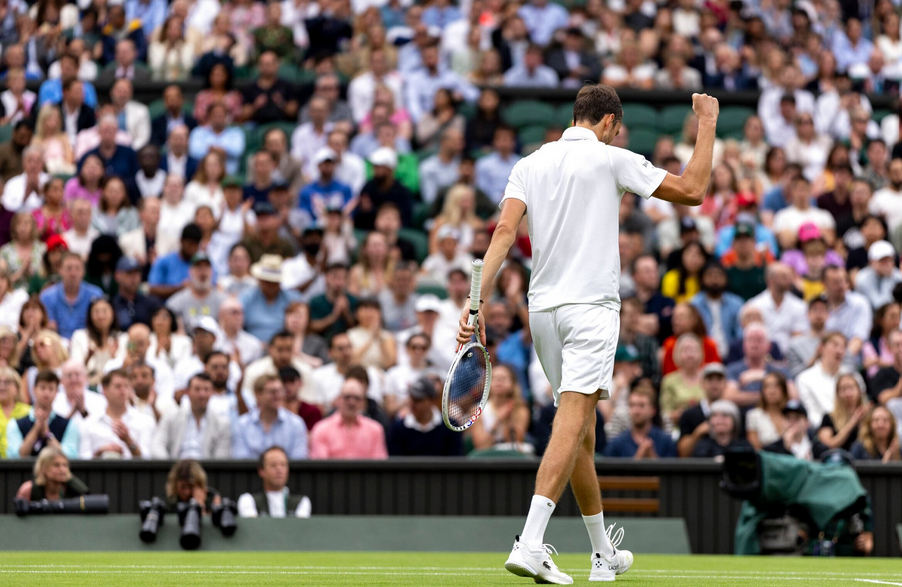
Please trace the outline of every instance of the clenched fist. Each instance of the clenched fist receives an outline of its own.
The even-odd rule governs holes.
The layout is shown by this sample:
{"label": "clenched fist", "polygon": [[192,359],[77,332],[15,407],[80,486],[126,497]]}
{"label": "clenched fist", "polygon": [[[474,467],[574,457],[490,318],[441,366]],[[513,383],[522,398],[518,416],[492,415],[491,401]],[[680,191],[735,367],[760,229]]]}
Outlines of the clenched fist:
{"label": "clenched fist", "polygon": [[719,114],[719,104],[717,99],[706,94],[696,93],[692,95],[692,108],[700,121],[716,121]]}

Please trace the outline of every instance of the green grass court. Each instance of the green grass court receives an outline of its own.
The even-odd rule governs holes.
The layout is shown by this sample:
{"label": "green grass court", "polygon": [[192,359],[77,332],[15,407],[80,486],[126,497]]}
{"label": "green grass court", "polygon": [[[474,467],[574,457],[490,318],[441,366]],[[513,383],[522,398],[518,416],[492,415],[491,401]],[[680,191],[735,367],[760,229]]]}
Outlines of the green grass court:
{"label": "green grass court", "polygon": [[[352,586],[388,585],[402,587],[460,586],[464,585],[493,586],[534,585],[532,581],[508,574],[502,567],[507,554],[447,553],[161,553],[68,553],[0,552],[0,586],[122,586],[143,585],[188,587],[193,586],[271,585]],[[753,557],[640,555],[630,572],[619,577],[616,584],[659,587],[707,585],[754,587],[812,587],[886,585],[902,587],[902,563],[897,559],[832,559]],[[555,558],[560,567],[574,577],[575,585],[588,584],[588,556],[567,554]]]}

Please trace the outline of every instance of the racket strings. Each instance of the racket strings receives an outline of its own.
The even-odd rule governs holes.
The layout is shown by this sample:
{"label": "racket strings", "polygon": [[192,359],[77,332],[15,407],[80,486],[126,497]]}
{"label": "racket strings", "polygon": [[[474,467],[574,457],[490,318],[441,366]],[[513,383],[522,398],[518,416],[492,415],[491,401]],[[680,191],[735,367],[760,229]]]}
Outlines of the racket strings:
{"label": "racket strings", "polygon": [[479,349],[469,349],[461,358],[451,376],[451,381],[447,388],[449,393],[448,404],[448,418],[451,424],[458,427],[464,426],[470,419],[476,416],[481,404],[486,387],[488,371],[484,352]]}

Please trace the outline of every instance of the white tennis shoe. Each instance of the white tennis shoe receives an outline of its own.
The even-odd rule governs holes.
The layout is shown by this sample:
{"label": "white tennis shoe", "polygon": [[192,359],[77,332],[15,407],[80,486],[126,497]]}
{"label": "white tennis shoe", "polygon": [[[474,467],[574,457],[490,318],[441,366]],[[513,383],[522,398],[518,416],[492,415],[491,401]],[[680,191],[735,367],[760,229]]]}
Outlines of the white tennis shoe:
{"label": "white tennis shoe", "polygon": [[512,551],[505,565],[505,569],[517,576],[533,578],[536,583],[546,584],[569,585],[573,584],[573,579],[559,570],[551,558],[551,553],[558,554],[552,546],[547,544],[537,547],[533,547],[521,542],[517,535]]}
{"label": "white tennis shoe", "polygon": [[596,582],[605,582],[614,581],[616,576],[624,573],[628,571],[633,563],[634,559],[633,555],[630,551],[617,549],[624,537],[624,529],[621,527],[614,531],[614,524],[611,524],[606,531],[614,549],[614,555],[609,558],[600,553],[596,553],[591,556],[591,560],[592,566],[590,574],[589,581]]}

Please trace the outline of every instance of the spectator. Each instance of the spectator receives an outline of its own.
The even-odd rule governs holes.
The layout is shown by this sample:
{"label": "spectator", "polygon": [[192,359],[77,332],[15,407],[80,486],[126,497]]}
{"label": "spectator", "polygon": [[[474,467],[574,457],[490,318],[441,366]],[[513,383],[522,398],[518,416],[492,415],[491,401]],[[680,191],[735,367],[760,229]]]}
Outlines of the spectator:
{"label": "spectator", "polygon": [[394,420],[389,432],[388,453],[392,456],[461,456],[463,452],[461,435],[452,433],[442,423],[441,413],[436,404],[438,382],[432,378],[421,376],[412,382],[409,389],[410,407],[409,413]]}
{"label": "spectator", "polygon": [[142,198],[137,205],[141,226],[130,231],[123,233],[118,240],[119,245],[124,255],[133,259],[135,264],[142,274],[149,269],[156,256],[156,243],[161,216],[161,201],[157,198]]}
{"label": "spectator", "polygon": [[301,301],[300,297],[295,291],[282,289],[281,285],[283,280],[282,259],[276,255],[263,255],[258,263],[254,264],[251,269],[251,273],[257,280],[257,286],[245,292],[240,298],[245,313],[245,329],[251,334],[261,340],[270,340],[282,327],[286,308],[290,303]]}
{"label": "spectator", "polygon": [[384,459],[388,457],[384,430],[377,422],[363,415],[367,402],[366,385],[356,379],[349,378],[344,381],[335,403],[337,409],[333,414],[317,423],[311,432],[310,455],[311,459]]}
{"label": "spectator", "polygon": [[348,330],[355,322],[354,314],[356,313],[357,298],[347,293],[348,269],[342,265],[332,265],[326,268],[325,277],[326,291],[322,294],[311,299],[310,304],[311,323],[310,330],[326,339],[330,339],[334,334]]}
{"label": "spectator", "polygon": [[288,138],[284,130],[280,128],[271,128],[264,133],[263,140],[263,149],[270,155],[274,162],[273,179],[274,183],[283,182],[287,184],[291,194],[298,194],[304,182],[304,178],[300,162],[296,161],[288,152]]}
{"label": "spectator", "polygon": [[[77,58],[65,53],[58,59],[60,74],[58,78],[49,78],[41,83],[37,99],[38,106],[47,103],[59,104],[63,99],[63,86],[68,82],[79,79],[79,66]],[[98,105],[97,95],[94,86],[88,81],[82,81],[85,105],[92,110],[96,109]]]}
{"label": "spectator", "polygon": [[89,493],[88,487],[79,479],[71,474],[69,459],[60,447],[53,446],[47,446],[38,453],[33,469],[34,475],[33,479],[25,482],[18,488],[15,498],[33,502],[38,502],[46,500],[54,501],[80,497]]}
{"label": "spectator", "polygon": [[635,387],[630,391],[629,402],[630,429],[609,441],[604,450],[604,455],[610,457],[631,458],[638,460],[673,457],[677,455],[675,444],[670,436],[653,423],[657,413],[654,392],[643,387]]}
{"label": "spectator", "polygon": [[45,169],[52,174],[62,174],[71,175],[75,170],[75,158],[72,148],[72,144],[64,129],[62,116],[58,107],[49,104],[42,107],[38,113],[35,132],[31,145],[40,149],[43,154]]}
{"label": "spectator", "polygon": [[110,91],[110,96],[114,111],[114,115],[120,120],[124,120],[125,129],[131,138],[131,147],[136,151],[140,150],[150,141],[151,133],[151,123],[149,110],[147,106],[133,100],[133,89],[132,82],[127,79],[120,78],[114,82]]}
{"label": "spectator", "polygon": [[869,379],[873,378],[881,368],[893,365],[894,357],[888,339],[891,332],[899,329],[900,319],[900,305],[895,302],[891,302],[877,309],[874,316],[874,323],[869,340],[864,345],[862,351],[862,365],[866,370],[866,374]]}
{"label": "spectator", "polygon": [[37,97],[34,92],[26,89],[26,73],[20,69],[9,69],[6,74],[6,90],[0,93],[0,121],[8,125],[12,125],[20,121],[32,118]]}
{"label": "spectator", "polygon": [[763,292],[766,288],[765,268],[768,263],[773,261],[773,255],[768,251],[758,251],[756,244],[756,227],[753,223],[741,222],[738,217],[731,249],[725,252],[721,259],[727,273],[728,291],[738,295],[744,302],[748,301]]}
{"label": "spectator", "polygon": [[415,307],[417,299],[415,292],[416,281],[415,276],[415,265],[408,262],[401,262],[396,265],[386,286],[378,295],[378,301],[382,310],[384,325],[387,330],[393,333],[412,327],[416,322],[416,314]]}
{"label": "spectator", "polygon": [[712,363],[705,366],[702,373],[703,378],[702,385],[704,392],[704,397],[696,404],[686,409],[679,418],[679,426],[680,436],[677,445],[677,454],[682,457],[687,457],[692,455],[699,440],[707,436],[710,430],[709,419],[712,413],[712,406],[723,398],[726,387],[725,369],[721,363]]}
{"label": "spectator", "polygon": [[188,402],[182,402],[180,409],[163,417],[157,427],[153,438],[152,457],[158,459],[222,459],[229,458],[231,454],[231,432],[228,420],[222,418],[208,411],[208,403],[213,394],[213,385],[209,376],[203,373],[192,375],[189,381],[187,391]]}
{"label": "spectator", "polygon": [[160,153],[157,147],[152,143],[144,146],[138,154],[138,158],[140,169],[136,175],[135,180],[137,191],[141,199],[150,198],[157,198],[163,193],[164,183],[168,174],[160,169],[161,159]]}
{"label": "spectator", "polygon": [[395,364],[397,355],[395,341],[391,333],[382,327],[382,319],[381,308],[376,300],[369,298],[361,300],[357,306],[356,313],[357,325],[347,332],[352,345],[354,356],[354,363],[368,368],[373,366],[377,369],[386,370]]}
{"label": "spectator", "polygon": [[711,404],[711,413],[709,417],[709,432],[707,436],[701,438],[695,446],[692,456],[698,458],[722,457],[727,450],[749,448],[749,442],[739,436],[740,411],[736,405],[728,400],[718,400]]}
{"label": "spectator", "polygon": [[47,249],[46,245],[40,240],[34,216],[28,212],[22,211],[13,216],[10,229],[12,240],[0,248],[0,259],[5,264],[10,287],[16,288],[25,287],[31,277],[39,273],[43,256]]}
{"label": "spectator", "polygon": [[189,224],[182,229],[179,251],[157,258],[153,263],[148,278],[150,295],[166,300],[184,287],[189,278],[190,262],[198,252],[202,235],[199,227],[195,224]]}
{"label": "spectator", "polygon": [[61,365],[61,377],[62,389],[59,389],[53,403],[52,408],[54,412],[62,415],[79,426],[90,417],[104,413],[108,404],[103,395],[88,388],[88,373],[83,361],[70,358]]}
{"label": "spectator", "polygon": [[674,423],[678,422],[683,412],[687,408],[697,404],[704,396],[704,392],[702,388],[702,372],[703,362],[702,341],[692,333],[686,333],[679,336],[673,349],[673,360],[678,369],[664,376],[661,385],[661,391],[660,404],[662,412]]}
{"label": "spectator", "polygon": [[[284,259],[293,257],[296,251],[293,245],[278,234],[283,220],[272,205],[267,202],[254,205],[253,218],[256,225],[254,232],[246,231],[246,237],[240,241],[248,251],[252,261],[257,262],[262,262],[264,257],[268,256],[272,257],[277,256]],[[247,215],[244,220],[250,220]]]}
{"label": "spectator", "polygon": [[661,283],[661,290],[662,294],[679,302],[689,302],[700,290],[700,278],[702,270],[708,261],[709,255],[700,243],[696,241],[691,241],[681,250],[677,267],[667,272],[664,276]]}
{"label": "spectator", "polygon": [[5,182],[23,173],[23,165],[24,151],[29,146],[33,136],[33,130],[27,121],[21,120],[14,125],[13,132],[11,139],[7,142],[0,144],[0,178]]}
{"label": "spectator", "polygon": [[227,355],[219,351],[213,351],[207,355],[204,365],[204,372],[210,377],[213,388],[213,392],[207,406],[207,412],[230,422],[236,421],[238,417],[238,390],[229,387],[230,369],[232,363]]}
{"label": "spectator", "polygon": [[192,44],[185,39],[185,27],[182,18],[174,14],[170,14],[158,29],[154,33],[148,49],[147,60],[152,78],[159,80],[172,81],[183,80],[189,76],[193,68],[196,55]]}
{"label": "spectator", "polygon": [[408,80],[406,102],[411,117],[414,123],[418,123],[425,113],[433,110],[434,106],[433,101],[438,89],[443,88],[450,90],[456,99],[474,103],[479,96],[479,91],[467,81],[454,72],[443,67],[441,63],[438,43],[431,43],[421,49],[422,66],[415,71],[411,72]]}
{"label": "spectator", "polygon": [[327,145],[328,134],[333,130],[333,123],[329,121],[329,104],[323,97],[313,97],[307,107],[309,119],[294,130],[291,137],[291,155],[298,161],[302,162],[304,174],[309,177],[314,176],[318,163],[314,159],[319,150]]}
{"label": "spectator", "polygon": [[139,170],[136,152],[129,146],[118,144],[117,133],[119,129],[119,123],[117,117],[111,113],[100,116],[97,126],[99,141],[98,146],[87,151],[79,161],[79,170],[83,167],[89,156],[96,155],[100,160],[107,176],[117,176],[121,178],[133,178]]}
{"label": "spectator", "polygon": [[[282,330],[271,337],[266,353],[259,359],[248,365],[245,369],[242,388],[242,394],[248,406],[254,407],[254,382],[265,374],[276,375],[283,368],[292,367],[305,376],[303,398],[310,400],[314,399],[316,392],[311,376],[312,368],[298,357],[293,356],[293,335],[289,332]],[[314,403],[312,400],[307,403]]]}
{"label": "spectator", "polygon": [[558,76],[554,69],[543,63],[544,59],[541,47],[532,44],[526,51],[522,63],[507,70],[504,74],[504,86],[513,87],[530,87],[557,88],[560,83]]}
{"label": "spectator", "polygon": [[338,161],[338,154],[329,146],[319,149],[314,156],[314,162],[318,171],[318,180],[307,185],[300,193],[299,207],[317,224],[323,224],[325,214],[328,209],[337,209],[347,213],[351,213],[356,205],[354,194],[350,186],[340,181],[335,177]]}
{"label": "spectator", "polygon": [[461,230],[449,223],[441,226],[435,233],[435,240],[438,248],[424,260],[421,270],[422,275],[427,277],[433,282],[443,287],[447,287],[449,274],[453,271],[462,271],[469,276],[473,258],[470,254],[461,251],[460,241],[462,237]]}
{"label": "spectator", "polygon": [[298,108],[298,103],[294,98],[294,93],[288,83],[278,78],[279,58],[273,50],[263,50],[258,58],[257,67],[257,75],[253,83],[248,85],[243,92],[243,104],[241,114],[241,120],[262,124],[293,119],[297,116]]}
{"label": "spectator", "polygon": [[[175,129],[183,127],[189,131],[196,127],[198,122],[193,115],[184,111],[184,96],[180,87],[174,83],[164,88],[162,98],[165,111],[151,120],[151,143],[162,149],[170,139],[172,133]],[[194,173],[178,173],[179,169],[172,169],[177,174],[189,180]],[[166,172],[169,164],[163,163],[161,169]],[[179,157],[184,156],[183,150],[179,149]],[[187,134],[183,145],[187,147]],[[198,97],[202,92],[195,97],[195,104],[197,104]]]}
{"label": "spectator", "polygon": [[[330,362],[316,369],[313,374],[313,381],[318,405],[325,406],[331,405],[339,394],[343,382],[352,375],[352,369],[362,369],[354,364],[354,356],[353,347],[347,333],[342,332],[334,334],[329,340],[329,354]],[[381,402],[383,398],[382,372],[374,367],[364,368],[368,378],[367,390],[371,399]]]}
{"label": "spectator", "polygon": [[54,177],[45,186],[43,205],[32,213],[37,225],[36,227],[42,241],[47,241],[52,235],[60,235],[71,227],[71,218],[68,210],[63,204],[65,182],[62,178]]}
{"label": "spectator", "polygon": [[33,146],[25,149],[22,153],[22,173],[9,179],[4,186],[0,201],[5,209],[15,213],[21,211],[30,213],[41,207],[44,187],[49,179],[49,175],[43,172],[44,154],[40,147]]}
{"label": "spectator", "polygon": [[547,63],[557,74],[563,87],[579,88],[586,79],[596,80],[600,79],[601,69],[598,59],[592,54],[585,50],[586,39],[581,28],[571,27],[566,29],[560,48],[550,52],[547,57]]}
{"label": "spectator", "polygon": [[835,235],[835,222],[832,216],[826,211],[811,207],[811,185],[809,180],[801,176],[790,180],[789,191],[791,197],[790,206],[781,210],[774,216],[773,229],[777,236],[781,249],[786,250],[793,249],[799,241],[804,242],[802,229],[805,228],[807,234],[813,228],[819,232],[818,236],[812,238],[818,238],[822,235],[827,242],[833,242]]}
{"label": "spectator", "polygon": [[728,355],[730,346],[740,339],[742,334],[739,322],[739,316],[742,300],[736,295],[725,291],[727,286],[727,274],[723,267],[716,263],[709,263],[701,272],[701,291],[692,298],[691,302],[699,311],[704,321],[710,337],[717,343],[718,353],[722,356]]}
{"label": "spectator", "polygon": [[825,414],[822,422],[817,431],[818,440],[830,449],[841,448],[845,450],[851,450],[858,437],[859,425],[867,413],[869,406],[866,402],[865,390],[860,386],[858,378],[851,374],[840,375],[837,381],[835,405],[831,413]]}
{"label": "spectator", "polygon": [[98,207],[92,217],[92,224],[101,235],[109,235],[117,238],[130,231],[139,227],[140,223],[137,211],[130,201],[126,183],[118,177],[110,177],[104,185]]}
{"label": "spectator", "polygon": [[887,408],[877,406],[863,420],[859,435],[860,439],[852,446],[852,454],[855,459],[862,460],[880,460],[884,463],[901,460],[899,435],[897,431],[896,418]]}
{"label": "spectator", "polygon": [[7,458],[7,431],[10,426],[17,426],[16,421],[26,417],[30,414],[31,408],[29,404],[24,401],[27,397],[22,385],[21,377],[12,366],[1,366],[0,371],[0,459]]}
{"label": "spectator", "polygon": [[72,424],[70,420],[52,411],[52,406],[58,390],[59,378],[53,371],[43,370],[38,373],[33,385],[33,404],[27,415],[7,424],[6,429],[6,459],[18,459],[38,456],[45,447],[57,448],[67,457],[75,458],[78,454],[79,428],[77,424]]}
{"label": "spectator", "polygon": [[788,352],[791,339],[806,332],[808,322],[805,317],[805,303],[792,293],[793,277],[792,269],[785,264],[777,263],[768,264],[766,272],[767,290],[751,299],[747,304],[760,310],[764,319],[764,323],[771,338],[784,353]]}
{"label": "spectator", "polygon": [[808,461],[817,460],[829,449],[815,438],[810,428],[806,409],[800,401],[795,399],[791,399],[786,402],[782,412],[786,417],[786,426],[780,438],[772,444],[765,445],[763,450],[793,456],[799,459]]}
{"label": "spectator", "polygon": [[262,375],[255,380],[253,384],[256,407],[240,418],[234,430],[233,447],[232,453],[234,458],[244,459],[257,458],[267,449],[273,446],[287,446],[291,460],[307,459],[308,454],[306,425],[298,416],[287,411],[282,405],[284,391],[281,381],[275,375]]}
{"label": "spectator", "polygon": [[95,286],[83,282],[85,273],[84,262],[75,254],[71,252],[64,254],[61,265],[61,282],[46,289],[40,294],[40,300],[47,309],[49,319],[55,323],[60,334],[65,338],[70,338],[75,330],[85,327],[88,307],[92,299],[103,295],[102,291]]}
{"label": "spectator", "polygon": [[[119,78],[143,83],[151,81],[151,74],[143,63],[146,50],[146,41],[139,35],[133,38],[123,38],[117,41],[112,37],[106,37],[103,42],[104,61],[106,65],[99,73],[97,80],[102,86],[112,86]],[[110,26],[115,26],[116,18],[122,18],[121,23],[125,25],[125,19],[118,16],[119,8],[113,6],[109,16]]]}
{"label": "spectator", "polygon": [[702,79],[700,73],[695,69],[687,66],[685,57],[677,53],[671,53],[667,57],[663,68],[657,71],[654,80],[656,88],[663,89],[671,89],[696,91],[702,88]]}
{"label": "spectator", "polygon": [[118,352],[118,341],[119,331],[113,307],[106,298],[96,298],[90,301],[87,311],[86,328],[73,331],[70,343],[71,347],[70,358],[84,364],[88,371],[88,384],[97,387],[104,372],[104,366]]}
{"label": "spectator", "polygon": [[[774,362],[770,354],[772,347],[766,328],[762,323],[753,322],[745,329],[742,342],[743,354],[742,358],[728,365],[727,373],[730,384],[726,398],[732,401],[741,407],[745,408],[758,402],[763,378],[768,374],[774,372],[786,375],[783,369]],[[791,391],[795,392],[792,384],[790,384]]]}
{"label": "spectator", "polygon": [[889,180],[888,185],[874,192],[869,204],[869,211],[874,214],[884,219],[891,233],[895,232],[898,226],[902,225],[902,206],[900,202],[902,198],[902,158],[894,156],[889,165]]}
{"label": "spectator", "polygon": [[868,249],[868,257],[869,265],[856,273],[855,280],[855,291],[864,296],[875,310],[893,300],[893,291],[897,284],[902,283],[902,272],[896,266],[896,251],[889,242],[882,240],[872,243]]}
{"label": "spectator", "polygon": [[803,176],[812,182],[823,173],[826,164],[828,155],[833,143],[832,139],[826,135],[816,133],[813,114],[806,112],[796,113],[794,120],[795,134],[786,142],[785,149],[786,157],[789,162],[799,164],[803,170]]}
{"label": "spectator", "polygon": [[386,147],[380,147],[370,155],[369,160],[373,167],[373,178],[365,184],[360,191],[360,202],[356,210],[354,221],[356,227],[369,230],[375,226],[376,218],[382,207],[388,205],[393,205],[400,216],[401,225],[410,226],[412,221],[413,195],[408,188],[395,178],[395,171],[398,166],[398,159],[395,151]]}
{"label": "spectator", "polygon": [[872,311],[865,297],[855,292],[849,291],[848,278],[845,267],[827,266],[824,271],[825,292],[827,299],[829,314],[825,327],[829,331],[836,331],[842,333],[848,342],[848,350],[851,355],[856,356],[860,353],[864,342],[868,339],[872,325]]}
{"label": "spectator", "polygon": [[679,337],[687,333],[693,334],[703,343],[703,364],[721,362],[715,342],[707,335],[703,320],[695,307],[687,303],[681,303],[676,306],[673,312],[673,334],[665,340],[662,346],[663,352],[662,374],[666,375],[677,370],[674,360],[674,348]]}
{"label": "spectator", "polygon": [[879,369],[875,376],[870,379],[869,394],[871,400],[881,405],[886,405],[893,399],[902,397],[902,385],[900,381],[902,377],[902,332],[897,329],[887,333],[887,342],[893,355],[893,364]]}
{"label": "spectator", "polygon": [[392,92],[396,104],[402,103],[402,93],[403,79],[399,73],[390,69],[390,63],[385,49],[372,49],[369,54],[369,69],[358,75],[350,82],[347,93],[349,106],[352,112],[354,122],[360,124],[368,113],[373,109],[376,88],[381,85],[386,86]]}
{"label": "spectator", "polygon": [[[233,297],[227,297],[220,303],[218,316],[221,329],[215,346],[233,359],[235,364],[242,366],[250,364],[260,358],[264,351],[264,345],[260,340],[243,329],[244,321],[244,310],[237,298]],[[286,311],[286,317],[290,310],[290,304]]]}
{"label": "spectator", "polygon": [[180,504],[186,504],[192,499],[200,505],[202,514],[206,515],[210,514],[213,506],[221,504],[221,496],[215,489],[208,487],[207,476],[202,466],[195,460],[180,460],[175,463],[170,470],[166,485],[166,500],[170,513],[177,513]]}
{"label": "spectator", "polygon": [[632,273],[635,289],[635,295],[643,305],[643,312],[639,324],[639,330],[646,335],[656,337],[660,342],[672,335],[672,327],[671,322],[675,304],[674,300],[663,295],[659,288],[659,274],[657,260],[651,255],[640,255],[634,260]]}
{"label": "spectator", "polygon": [[822,420],[824,415],[830,413],[834,408],[836,383],[840,375],[849,372],[842,362],[846,351],[847,340],[840,332],[829,332],[822,340],[820,358],[812,367],[802,372],[796,379],[799,398],[805,406],[807,414],[815,421]]}
{"label": "spectator", "polygon": [[500,202],[507,184],[507,180],[514,166],[521,158],[514,153],[517,141],[516,132],[510,127],[499,125],[495,130],[493,142],[494,151],[478,160],[476,166],[476,173],[477,187],[487,194],[496,203]]}
{"label": "spectator", "polygon": [[174,312],[186,330],[192,330],[197,320],[205,316],[216,318],[219,314],[220,306],[226,298],[226,294],[214,288],[214,276],[210,260],[202,250],[192,257],[189,272],[188,284],[185,288],[168,298],[166,306]]}
{"label": "spectator", "polygon": [[255,493],[245,493],[240,496],[237,504],[239,517],[245,518],[268,517],[275,518],[307,518],[311,517],[312,505],[310,500],[307,496],[300,494],[292,494],[287,486],[289,471],[289,458],[285,450],[277,446],[273,446],[262,453],[259,458],[257,466],[257,472],[263,483],[263,491]]}
{"label": "spectator", "polygon": [[225,168],[227,173],[232,174],[236,173],[245,150],[245,138],[242,130],[234,126],[228,127],[226,107],[220,103],[213,103],[208,109],[206,118],[207,124],[197,127],[190,132],[188,152],[190,156],[198,160],[202,159],[212,150],[217,150],[223,152],[226,161]]}

